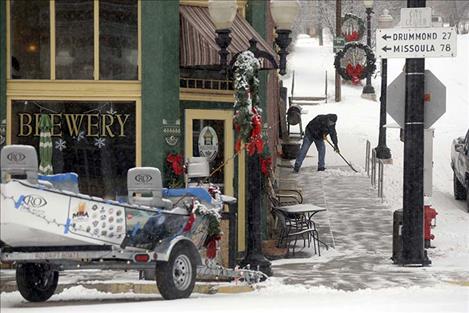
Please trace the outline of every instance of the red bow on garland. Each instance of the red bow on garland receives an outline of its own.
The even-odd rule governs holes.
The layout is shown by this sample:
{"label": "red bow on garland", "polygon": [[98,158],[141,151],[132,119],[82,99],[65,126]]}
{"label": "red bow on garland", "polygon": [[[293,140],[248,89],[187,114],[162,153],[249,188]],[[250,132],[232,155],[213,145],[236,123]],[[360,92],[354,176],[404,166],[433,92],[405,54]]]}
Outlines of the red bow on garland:
{"label": "red bow on garland", "polygon": [[262,153],[264,145],[262,138],[262,132],[261,117],[254,108],[252,109],[254,114],[251,119],[252,127],[251,136],[248,145],[247,149],[248,149],[249,156],[251,156],[255,154],[257,149],[257,153]]}
{"label": "red bow on garland", "polygon": [[347,42],[356,41],[359,39],[359,33],[357,31],[353,31],[353,32],[347,35],[345,35],[345,38]]}
{"label": "red bow on garland", "polygon": [[175,175],[179,176],[183,174],[184,170],[183,163],[183,159],[182,155],[178,154],[175,154],[169,153],[166,160],[169,164],[170,163],[172,169]]}
{"label": "red bow on garland", "polygon": [[264,176],[268,176],[269,172],[272,163],[272,159],[271,157],[263,158],[261,155],[260,159],[261,165],[261,172],[262,172]]}
{"label": "red bow on garland", "polygon": [[357,84],[359,83],[361,79],[360,78],[362,74],[363,70],[363,66],[360,64],[356,64],[354,67],[353,65],[349,63],[346,68],[346,72],[352,79],[352,83],[356,85]]}
{"label": "red bow on garland", "polygon": [[216,257],[217,243],[221,238],[221,237],[219,234],[211,239],[207,245],[206,255],[208,259],[213,259]]}

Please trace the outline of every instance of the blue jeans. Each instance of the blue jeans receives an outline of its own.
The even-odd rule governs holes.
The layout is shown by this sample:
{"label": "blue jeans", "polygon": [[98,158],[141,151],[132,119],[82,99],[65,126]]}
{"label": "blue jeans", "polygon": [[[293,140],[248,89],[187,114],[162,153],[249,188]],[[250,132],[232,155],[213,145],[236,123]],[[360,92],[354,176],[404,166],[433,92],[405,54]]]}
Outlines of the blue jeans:
{"label": "blue jeans", "polygon": [[[303,139],[303,142],[295,162],[294,168],[295,170],[299,170],[312,143],[309,138],[306,135]],[[318,153],[318,168],[324,168],[325,166],[325,153],[326,149],[324,141],[322,139],[316,140],[315,138],[314,142],[316,146]]]}

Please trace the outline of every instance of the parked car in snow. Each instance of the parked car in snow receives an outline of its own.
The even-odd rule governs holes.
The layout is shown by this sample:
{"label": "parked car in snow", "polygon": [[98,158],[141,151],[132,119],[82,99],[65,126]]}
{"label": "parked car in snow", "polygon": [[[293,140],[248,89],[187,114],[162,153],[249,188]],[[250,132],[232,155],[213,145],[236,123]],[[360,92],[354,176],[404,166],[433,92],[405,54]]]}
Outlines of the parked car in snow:
{"label": "parked car in snow", "polygon": [[453,140],[451,150],[451,166],[453,170],[454,175],[454,196],[456,200],[466,200],[469,213],[469,130],[468,130],[465,137],[460,137]]}

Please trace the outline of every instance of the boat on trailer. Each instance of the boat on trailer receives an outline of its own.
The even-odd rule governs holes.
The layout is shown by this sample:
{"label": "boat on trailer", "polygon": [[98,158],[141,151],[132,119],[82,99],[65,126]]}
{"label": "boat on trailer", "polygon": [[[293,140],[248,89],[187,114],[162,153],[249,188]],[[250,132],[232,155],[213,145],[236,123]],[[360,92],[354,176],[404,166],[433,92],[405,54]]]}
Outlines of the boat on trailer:
{"label": "boat on trailer", "polygon": [[225,203],[237,200],[230,197],[213,197],[206,188],[198,187],[175,189],[162,188],[161,172],[156,168],[146,167],[129,169],[127,177],[128,202],[119,202],[81,194],[78,189],[78,177],[74,172],[47,176],[38,175],[37,153],[33,146],[11,145],[3,148],[0,154],[1,167],[0,226],[0,261],[16,263],[16,276],[18,289],[24,298],[33,302],[46,301],[56,290],[60,271],[81,268],[135,270],[154,274],[160,294],[166,299],[175,299],[189,297],[195,285],[196,277],[213,276],[244,280],[251,284],[265,278],[262,273],[246,269],[227,269],[204,260],[200,253],[207,238],[209,219],[208,214],[194,214],[194,205],[201,205],[214,214],[220,213]]}

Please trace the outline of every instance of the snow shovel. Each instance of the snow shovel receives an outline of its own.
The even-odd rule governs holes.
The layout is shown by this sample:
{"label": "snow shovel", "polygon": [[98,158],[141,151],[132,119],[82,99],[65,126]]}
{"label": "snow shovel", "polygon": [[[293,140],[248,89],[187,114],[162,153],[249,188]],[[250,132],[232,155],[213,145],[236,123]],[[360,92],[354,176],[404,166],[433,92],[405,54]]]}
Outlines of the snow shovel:
{"label": "snow shovel", "polygon": [[[348,162],[340,152],[335,152],[340,155],[340,156],[345,162],[354,172],[358,173],[358,171],[352,166],[350,162]],[[335,149],[334,145],[326,138],[325,137],[325,141],[326,141]]]}

